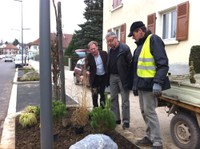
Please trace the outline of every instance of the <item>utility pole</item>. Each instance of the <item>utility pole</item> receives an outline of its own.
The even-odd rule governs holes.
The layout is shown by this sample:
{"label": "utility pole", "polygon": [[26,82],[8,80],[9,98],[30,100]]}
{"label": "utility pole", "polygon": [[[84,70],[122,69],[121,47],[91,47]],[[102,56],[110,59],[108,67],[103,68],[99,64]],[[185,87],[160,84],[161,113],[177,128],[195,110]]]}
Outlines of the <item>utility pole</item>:
{"label": "utility pole", "polygon": [[24,51],[23,46],[23,1],[21,0],[21,48],[22,52],[21,50],[22,54],[22,67],[24,66],[23,63],[24,65],[23,58],[23,49]]}
{"label": "utility pole", "polygon": [[60,74],[61,90],[61,96],[60,96],[63,103],[66,104],[65,86],[65,80],[64,65],[63,50],[62,41],[63,37],[62,30],[61,11],[61,2],[58,2],[57,5],[58,11],[57,26],[57,31],[58,43],[59,59]]}
{"label": "utility pole", "polygon": [[41,149],[53,149],[53,131],[52,124],[53,126],[52,113],[52,93],[51,72],[51,59],[50,48],[51,50],[50,41],[50,1],[48,0],[40,0],[40,19],[39,17],[40,23],[40,42],[39,46],[40,50],[39,52],[40,60],[40,115],[41,129],[40,133]]}
{"label": "utility pole", "polygon": [[13,0],[21,3],[21,49],[22,63],[22,68],[23,66],[23,0]]}

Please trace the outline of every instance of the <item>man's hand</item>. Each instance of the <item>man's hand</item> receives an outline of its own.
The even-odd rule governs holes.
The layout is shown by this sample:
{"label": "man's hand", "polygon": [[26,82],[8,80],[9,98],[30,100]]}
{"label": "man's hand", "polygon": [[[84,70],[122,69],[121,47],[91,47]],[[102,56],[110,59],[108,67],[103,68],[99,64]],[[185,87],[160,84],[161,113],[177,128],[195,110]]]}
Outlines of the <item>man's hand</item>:
{"label": "man's hand", "polygon": [[153,92],[154,96],[159,97],[162,95],[162,89],[160,84],[156,83],[154,83],[153,88]]}

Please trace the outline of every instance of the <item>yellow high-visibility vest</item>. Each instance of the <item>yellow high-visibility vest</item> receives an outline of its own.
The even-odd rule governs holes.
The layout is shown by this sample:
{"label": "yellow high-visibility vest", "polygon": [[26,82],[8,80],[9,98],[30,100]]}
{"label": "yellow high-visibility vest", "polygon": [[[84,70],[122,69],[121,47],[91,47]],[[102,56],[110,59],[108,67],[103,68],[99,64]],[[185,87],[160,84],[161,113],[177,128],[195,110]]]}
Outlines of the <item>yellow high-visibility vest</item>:
{"label": "yellow high-visibility vest", "polygon": [[156,69],[155,62],[153,56],[150,51],[150,39],[151,35],[149,35],[146,39],[141,50],[138,60],[137,73],[138,76],[142,78],[152,78],[154,77],[156,73]]}

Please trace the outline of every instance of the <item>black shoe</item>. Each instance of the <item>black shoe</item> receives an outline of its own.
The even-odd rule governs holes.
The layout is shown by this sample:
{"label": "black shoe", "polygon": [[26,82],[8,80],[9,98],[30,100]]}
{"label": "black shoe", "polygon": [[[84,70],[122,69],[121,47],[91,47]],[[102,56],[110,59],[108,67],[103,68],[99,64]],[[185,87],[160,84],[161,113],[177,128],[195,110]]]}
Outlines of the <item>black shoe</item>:
{"label": "black shoe", "polygon": [[136,145],[141,146],[152,146],[154,144],[152,142],[149,138],[145,136],[143,139],[137,141],[136,144]]}
{"label": "black shoe", "polygon": [[163,149],[163,146],[152,146],[152,149]]}
{"label": "black shoe", "polygon": [[124,122],[122,128],[125,129],[125,128],[129,128],[129,123],[125,122],[125,124]]}
{"label": "black shoe", "polygon": [[116,124],[120,125],[121,124],[121,120],[116,120]]}

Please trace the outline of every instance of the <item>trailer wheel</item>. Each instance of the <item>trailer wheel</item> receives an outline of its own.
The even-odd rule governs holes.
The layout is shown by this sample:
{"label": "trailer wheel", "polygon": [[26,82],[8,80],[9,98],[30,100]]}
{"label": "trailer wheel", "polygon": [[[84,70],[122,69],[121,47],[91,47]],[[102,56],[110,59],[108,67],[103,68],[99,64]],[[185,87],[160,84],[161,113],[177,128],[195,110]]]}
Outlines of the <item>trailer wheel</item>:
{"label": "trailer wheel", "polygon": [[179,148],[183,149],[187,149],[192,148],[190,149],[195,149],[199,148],[200,144],[200,129],[195,118],[188,114],[184,113],[179,113],[173,117],[170,124],[170,129],[172,138],[174,142]]}

